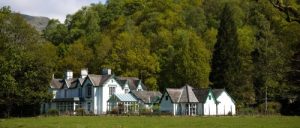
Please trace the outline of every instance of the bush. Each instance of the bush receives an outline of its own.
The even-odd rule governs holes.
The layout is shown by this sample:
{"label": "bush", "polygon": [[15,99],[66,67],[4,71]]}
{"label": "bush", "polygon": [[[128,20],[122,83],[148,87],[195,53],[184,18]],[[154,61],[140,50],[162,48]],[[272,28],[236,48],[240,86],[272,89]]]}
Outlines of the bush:
{"label": "bush", "polygon": [[58,116],[59,115],[59,111],[55,109],[50,109],[47,111],[47,115],[50,116]]}
{"label": "bush", "polygon": [[79,108],[75,110],[77,116],[82,116],[86,115],[86,113],[84,109],[83,108]]}
{"label": "bush", "polygon": [[[279,114],[280,113],[281,105],[280,103],[276,102],[268,102],[267,111],[266,115],[267,114]],[[258,111],[261,113],[265,113],[265,103],[261,104],[258,106]]]}
{"label": "bush", "polygon": [[259,114],[257,110],[257,109],[251,107],[247,107],[245,108],[240,108],[238,112],[239,115],[258,115]]}

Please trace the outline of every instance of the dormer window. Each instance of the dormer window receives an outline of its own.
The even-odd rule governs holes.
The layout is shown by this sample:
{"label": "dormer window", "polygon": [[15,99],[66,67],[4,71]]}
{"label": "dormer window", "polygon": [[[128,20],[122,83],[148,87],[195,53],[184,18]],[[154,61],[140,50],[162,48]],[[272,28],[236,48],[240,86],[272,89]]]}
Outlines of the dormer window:
{"label": "dormer window", "polygon": [[168,96],[166,96],[165,98],[166,102],[168,100]]}
{"label": "dormer window", "polygon": [[125,94],[129,93],[129,89],[125,89]]}

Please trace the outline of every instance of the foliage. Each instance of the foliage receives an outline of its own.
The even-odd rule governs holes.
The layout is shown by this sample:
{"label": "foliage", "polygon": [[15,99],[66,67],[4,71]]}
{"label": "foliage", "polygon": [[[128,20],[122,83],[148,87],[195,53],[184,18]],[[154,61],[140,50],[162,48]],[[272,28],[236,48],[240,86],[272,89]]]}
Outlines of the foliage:
{"label": "foliage", "polygon": [[55,109],[49,109],[47,112],[47,116],[58,116],[59,115],[59,111]]}
{"label": "foliage", "polygon": [[82,116],[86,115],[85,109],[81,108],[79,108],[75,110],[77,116]]}
{"label": "foliage", "polygon": [[[115,75],[134,77],[139,77],[150,90],[158,90],[163,91],[168,87],[180,87],[186,84],[197,87],[203,87],[226,88],[235,100],[239,108],[262,105],[266,95],[269,101],[280,102],[288,106],[294,104],[284,102],[299,98],[300,87],[297,82],[299,78],[297,57],[299,53],[300,24],[296,22],[289,22],[283,17],[296,15],[290,13],[287,15],[279,11],[270,1],[249,0],[245,1],[233,0],[203,0],[197,1],[179,0],[125,0],[121,1],[115,0],[108,0],[106,4],[98,3],[83,7],[72,15],[67,15],[64,24],[54,19],[50,20],[46,28],[41,36],[17,14],[12,12],[8,7],[1,7],[0,12],[0,81],[1,91],[0,108],[6,108],[0,114],[8,116],[15,109],[19,110],[16,115],[20,115],[26,110],[22,106],[35,106],[40,103],[49,100],[50,97],[47,92],[49,80],[54,72],[56,77],[63,77],[63,71],[69,69],[74,70],[74,77],[78,76],[80,68],[88,68],[90,73],[97,74],[101,68],[111,68]],[[300,4],[295,0],[289,0],[289,4],[284,2],[282,6],[288,5],[294,9],[299,10]],[[293,109],[286,113],[294,114],[297,109]],[[290,107],[281,107],[285,109]]]}

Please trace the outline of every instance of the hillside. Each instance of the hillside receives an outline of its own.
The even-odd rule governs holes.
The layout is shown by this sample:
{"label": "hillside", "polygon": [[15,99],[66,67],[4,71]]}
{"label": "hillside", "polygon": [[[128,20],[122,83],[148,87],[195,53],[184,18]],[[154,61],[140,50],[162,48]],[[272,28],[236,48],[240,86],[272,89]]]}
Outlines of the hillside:
{"label": "hillside", "polygon": [[36,16],[32,16],[24,14],[21,14],[22,17],[30,24],[35,28],[36,28],[36,30],[40,32],[45,29],[46,25],[47,27],[48,21],[51,20],[47,17]]}

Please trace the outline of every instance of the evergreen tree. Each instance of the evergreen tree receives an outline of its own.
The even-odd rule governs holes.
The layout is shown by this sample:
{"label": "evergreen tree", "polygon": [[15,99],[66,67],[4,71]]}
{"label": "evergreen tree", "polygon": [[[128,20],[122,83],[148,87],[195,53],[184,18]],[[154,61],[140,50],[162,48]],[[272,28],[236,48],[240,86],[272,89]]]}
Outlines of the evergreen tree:
{"label": "evergreen tree", "polygon": [[220,26],[218,30],[217,40],[213,54],[212,63],[212,71],[210,75],[210,79],[213,84],[212,87],[217,88],[226,88],[234,97],[235,98],[240,98],[238,93],[237,95],[237,93],[238,87],[243,84],[243,81],[241,80],[242,76],[241,67],[241,61],[239,55],[240,51],[238,46],[239,44],[237,31],[236,20],[234,19],[235,15],[235,11],[233,5],[229,4],[226,4],[221,15],[220,20]]}

